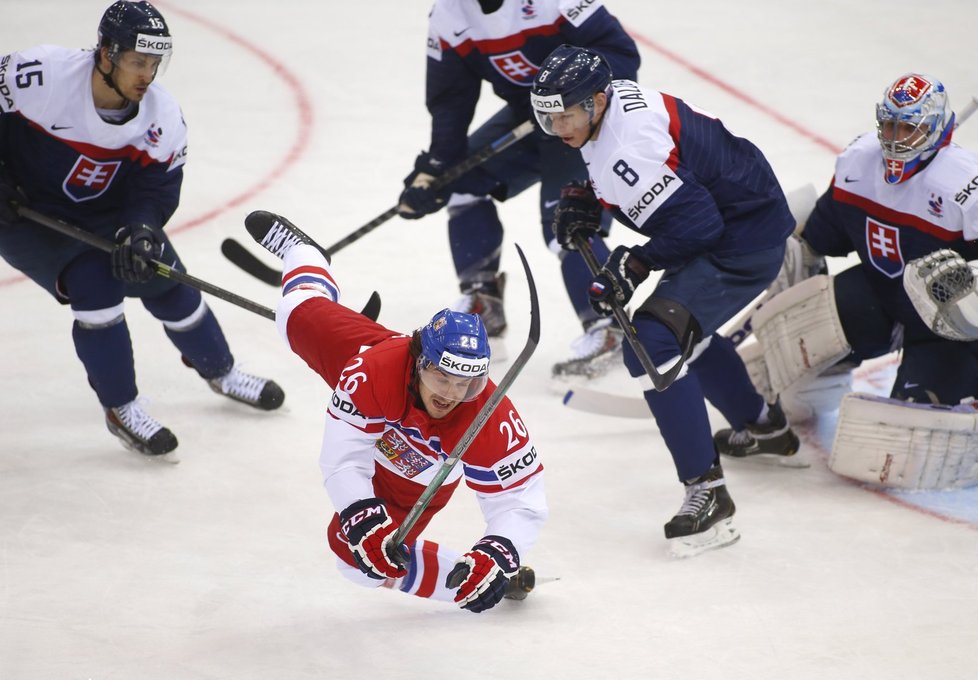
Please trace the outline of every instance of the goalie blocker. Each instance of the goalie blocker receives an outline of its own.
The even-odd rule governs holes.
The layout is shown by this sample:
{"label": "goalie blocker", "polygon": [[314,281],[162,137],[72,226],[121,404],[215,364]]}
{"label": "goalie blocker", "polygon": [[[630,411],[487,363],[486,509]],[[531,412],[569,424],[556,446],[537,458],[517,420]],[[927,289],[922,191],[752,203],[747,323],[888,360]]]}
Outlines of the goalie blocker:
{"label": "goalie blocker", "polygon": [[843,476],[879,486],[915,490],[942,490],[962,488],[978,484],[978,411],[972,405],[946,406],[917,404],[860,393],[850,393],[843,398],[838,425],[828,465],[831,470]]}

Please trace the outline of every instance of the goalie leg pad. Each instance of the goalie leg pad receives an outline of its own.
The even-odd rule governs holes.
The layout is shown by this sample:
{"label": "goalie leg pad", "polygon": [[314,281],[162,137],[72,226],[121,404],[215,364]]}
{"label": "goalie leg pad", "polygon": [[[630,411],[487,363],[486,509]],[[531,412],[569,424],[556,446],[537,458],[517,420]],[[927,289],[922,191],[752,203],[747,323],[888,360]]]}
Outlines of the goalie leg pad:
{"label": "goalie leg pad", "polygon": [[776,395],[805,383],[850,353],[851,348],[844,334],[836,305],[831,276],[820,275],[805,280],[775,297],[757,312],[754,319],[755,333],[764,350],[771,388]]}
{"label": "goalie leg pad", "polygon": [[850,393],[844,397],[840,411],[837,429],[828,467],[836,473],[856,480],[881,486],[917,490],[937,490],[961,488],[978,484],[978,412],[970,405],[953,407],[910,403],[861,393]]}

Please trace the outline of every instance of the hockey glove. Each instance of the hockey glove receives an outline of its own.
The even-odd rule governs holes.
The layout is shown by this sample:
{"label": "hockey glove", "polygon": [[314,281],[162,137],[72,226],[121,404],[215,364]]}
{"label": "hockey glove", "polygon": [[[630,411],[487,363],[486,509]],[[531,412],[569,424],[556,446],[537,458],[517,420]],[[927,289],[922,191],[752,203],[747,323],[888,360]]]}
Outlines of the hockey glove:
{"label": "hockey glove", "polygon": [[[370,578],[379,580],[404,576],[408,572],[390,557],[389,552],[394,535],[398,527],[389,516],[384,502],[379,497],[356,501],[340,513],[340,526],[348,542],[355,561],[359,569]],[[405,563],[409,558],[407,547],[401,546]]]}
{"label": "hockey glove", "polygon": [[629,302],[635,290],[649,275],[649,268],[625,246],[617,246],[598,274],[592,280],[588,291],[589,301],[593,309],[602,316],[609,316],[613,314],[612,300],[622,307]]}
{"label": "hockey glove", "polygon": [[112,273],[115,278],[131,283],[141,283],[149,281],[155,273],[155,268],[150,264],[150,260],[159,260],[163,251],[163,243],[160,232],[146,225],[139,224],[120,228],[115,235],[116,246],[111,253]]}
{"label": "hockey glove", "polygon": [[489,535],[477,542],[472,550],[461,556],[446,578],[446,587],[458,589],[454,600],[462,608],[477,613],[484,611],[493,607],[503,598],[510,578],[519,572],[520,560],[517,551],[509,539],[499,536]]}
{"label": "hockey glove", "polygon": [[442,189],[437,191],[431,188],[431,183],[444,172],[444,167],[441,161],[433,157],[427,152],[423,152],[416,158],[414,171],[405,178],[404,182],[405,188],[400,195],[397,209],[399,214],[406,219],[418,219],[424,216],[439,211],[445,204],[451,192]]}
{"label": "hockey glove", "polygon": [[564,250],[577,250],[574,240],[575,235],[579,235],[586,240],[598,234],[601,228],[602,207],[590,186],[581,182],[572,182],[561,189],[559,202],[554,214],[553,231],[558,242]]}

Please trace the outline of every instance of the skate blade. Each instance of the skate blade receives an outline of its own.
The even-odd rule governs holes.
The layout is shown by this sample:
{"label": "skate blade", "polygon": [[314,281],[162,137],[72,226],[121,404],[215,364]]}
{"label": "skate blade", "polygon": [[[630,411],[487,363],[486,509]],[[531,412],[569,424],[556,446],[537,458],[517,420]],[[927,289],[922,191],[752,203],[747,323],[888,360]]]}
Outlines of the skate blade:
{"label": "skate blade", "polygon": [[136,444],[132,442],[127,438],[122,436],[116,435],[123,447],[128,450],[138,454],[143,458],[147,460],[156,461],[173,465],[180,463],[180,457],[175,449],[169,452],[162,454],[156,454],[148,453],[143,450]]}
{"label": "skate blade", "polygon": [[725,461],[729,460],[734,461],[742,461],[746,463],[771,467],[780,467],[792,469],[803,469],[810,468],[812,464],[809,458],[800,452],[797,452],[791,456],[763,453],[746,456],[733,456],[725,454],[722,456]]}
{"label": "skate blade", "polygon": [[740,538],[739,532],[732,524],[732,519],[728,518],[716,524],[705,531],[693,535],[669,539],[669,556],[678,559],[685,559],[696,556],[704,552],[725,547],[736,543]]}

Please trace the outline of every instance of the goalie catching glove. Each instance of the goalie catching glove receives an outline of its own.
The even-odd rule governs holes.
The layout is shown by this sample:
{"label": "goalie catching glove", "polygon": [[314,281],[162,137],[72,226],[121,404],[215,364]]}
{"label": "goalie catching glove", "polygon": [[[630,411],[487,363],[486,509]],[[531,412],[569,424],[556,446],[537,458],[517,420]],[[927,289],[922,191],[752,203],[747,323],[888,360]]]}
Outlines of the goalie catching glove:
{"label": "goalie catching glove", "polygon": [[[368,577],[379,580],[404,576],[407,572],[404,567],[394,561],[390,556],[392,539],[398,527],[389,516],[386,506],[380,498],[371,498],[355,502],[340,513],[340,526],[349,544],[350,549],[357,566]],[[401,549],[404,563],[409,560],[409,555],[406,547],[402,545]]]}
{"label": "goalie catching glove", "polygon": [[446,578],[446,587],[458,589],[454,600],[461,608],[477,613],[493,608],[504,597],[509,579],[518,573],[520,566],[520,561],[518,553],[511,541],[501,536],[489,535],[477,542],[470,551],[461,556]]}
{"label": "goalie catching glove", "polygon": [[953,250],[943,249],[911,261],[906,266],[903,277],[904,289],[921,318],[934,333],[951,340],[970,341],[978,338],[978,295],[975,272],[967,261]]}
{"label": "goalie catching glove", "polygon": [[588,291],[589,301],[593,309],[602,316],[609,316],[613,314],[612,301],[623,307],[629,302],[635,290],[649,275],[649,268],[625,246],[617,246],[600,271],[592,280]]}

